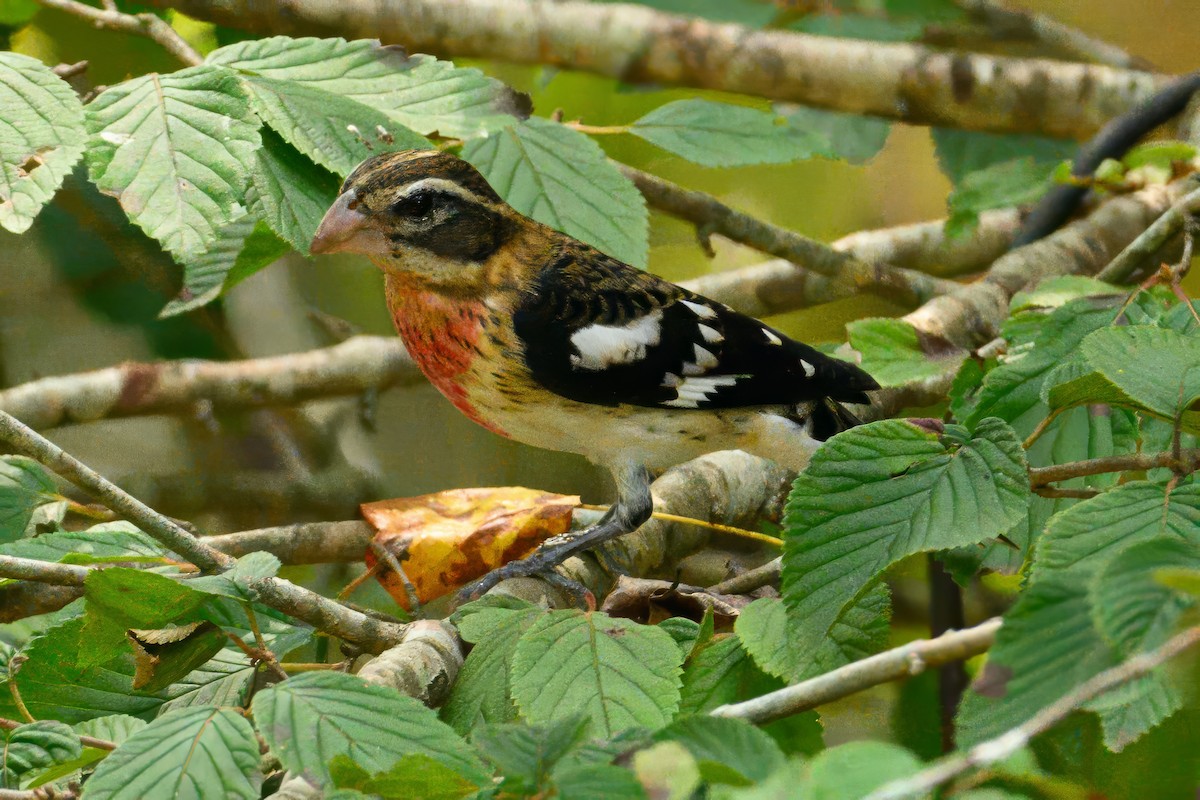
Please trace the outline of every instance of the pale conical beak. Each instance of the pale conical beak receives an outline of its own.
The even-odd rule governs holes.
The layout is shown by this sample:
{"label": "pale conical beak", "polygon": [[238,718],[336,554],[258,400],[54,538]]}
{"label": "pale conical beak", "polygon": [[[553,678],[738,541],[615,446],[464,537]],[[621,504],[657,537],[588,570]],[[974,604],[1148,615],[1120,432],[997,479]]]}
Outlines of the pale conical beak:
{"label": "pale conical beak", "polygon": [[341,194],[325,214],[310,245],[310,252],[315,255],[347,251],[361,251],[367,230],[366,225],[367,217],[352,207],[356,200],[355,190],[351,189]]}

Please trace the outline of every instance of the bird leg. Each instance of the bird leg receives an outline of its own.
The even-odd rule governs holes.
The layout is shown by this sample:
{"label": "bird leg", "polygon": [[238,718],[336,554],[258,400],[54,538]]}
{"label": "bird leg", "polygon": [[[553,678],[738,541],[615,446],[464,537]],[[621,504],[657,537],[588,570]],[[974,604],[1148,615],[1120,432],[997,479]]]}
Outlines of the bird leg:
{"label": "bird leg", "polygon": [[643,465],[613,469],[618,491],[617,500],[598,522],[580,531],[572,531],[550,538],[526,558],[503,565],[463,588],[457,596],[460,603],[477,598],[504,580],[547,572],[577,554],[634,531],[649,519],[653,510],[649,473]]}

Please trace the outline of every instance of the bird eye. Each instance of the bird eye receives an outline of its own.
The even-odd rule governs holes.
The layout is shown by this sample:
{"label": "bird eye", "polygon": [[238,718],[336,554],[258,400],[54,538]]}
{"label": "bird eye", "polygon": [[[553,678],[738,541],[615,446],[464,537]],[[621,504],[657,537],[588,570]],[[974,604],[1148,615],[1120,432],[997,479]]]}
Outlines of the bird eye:
{"label": "bird eye", "polygon": [[425,192],[420,192],[403,199],[397,202],[393,207],[393,211],[400,215],[418,217],[426,215],[431,209],[433,202],[433,197],[431,193]]}

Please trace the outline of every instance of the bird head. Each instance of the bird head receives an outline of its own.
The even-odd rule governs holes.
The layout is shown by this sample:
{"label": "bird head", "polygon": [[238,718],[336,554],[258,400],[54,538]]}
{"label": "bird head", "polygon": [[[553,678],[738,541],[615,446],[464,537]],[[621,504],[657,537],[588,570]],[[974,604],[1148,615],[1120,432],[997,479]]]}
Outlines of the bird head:
{"label": "bird head", "polygon": [[376,155],[361,163],[344,182],[337,199],[324,216],[310,247],[312,254],[347,252],[365,254],[385,272],[415,273],[434,280],[451,280],[477,268],[512,235],[517,217],[473,166],[453,155],[435,150],[409,150]]}

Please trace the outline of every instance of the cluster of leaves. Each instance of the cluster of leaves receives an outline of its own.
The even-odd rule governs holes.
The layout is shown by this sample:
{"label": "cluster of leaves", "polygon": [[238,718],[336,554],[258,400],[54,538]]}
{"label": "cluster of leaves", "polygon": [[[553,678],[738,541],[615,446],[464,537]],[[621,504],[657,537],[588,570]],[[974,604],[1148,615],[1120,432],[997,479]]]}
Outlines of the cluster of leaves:
{"label": "cluster of leaves", "polygon": [[[1144,291],[1126,305],[1124,295],[1091,279],[1055,279],[1015,298],[1002,357],[982,362],[967,352],[933,362],[955,377],[949,424],[888,420],[855,428],[830,439],[792,488],[786,515],[782,599],[758,599],[741,611],[731,632],[715,632],[711,615],[698,622],[676,617],[651,626],[597,612],[551,611],[509,598],[488,598],[466,606],[451,619],[472,649],[446,703],[437,713],[396,692],[341,673],[305,673],[254,693],[255,667],[229,634],[250,641],[255,621],[267,646],[281,654],[307,642],[313,631],[251,601],[247,585],[279,568],[269,554],[246,555],[231,574],[210,578],[182,577],[171,554],[125,523],[65,532],[38,510],[62,507],[51,482],[32,461],[9,459],[1,498],[8,513],[2,555],[86,564],[131,563],[88,574],[83,600],[59,612],[18,654],[10,650],[0,717],[16,718],[22,708],[40,721],[11,730],[5,776],[10,787],[70,780],[89,770],[88,796],[117,796],[123,786],[193,784],[216,796],[256,797],[263,779],[255,732],[264,739],[281,767],[343,797],[643,797],[649,794],[749,798],[803,790],[808,795],[850,798],[921,768],[921,758],[896,744],[856,743],[825,749],[815,711],[758,728],[708,712],[823,673],[882,650],[889,637],[888,569],[915,554],[936,551],[964,582],[981,569],[1023,570],[1027,578],[983,670],[959,711],[958,732],[963,745],[983,741],[1016,726],[1087,678],[1165,641],[1192,612],[1200,576],[1200,484],[1168,470],[1075,477],[1063,487],[1094,490],[1092,499],[1042,498],[1030,492],[1029,467],[1195,446],[1200,442],[1200,353],[1192,309],[1166,292]],[[1092,702],[1108,749],[1125,748],[1184,706],[1185,697],[1161,669]],[[931,368],[918,338],[895,321],[868,320],[852,326],[852,340],[887,383],[928,376]],[[1020,788],[1041,773],[1029,758],[997,775],[989,796],[1031,797]],[[80,734],[113,740],[115,752],[81,746]]]}

